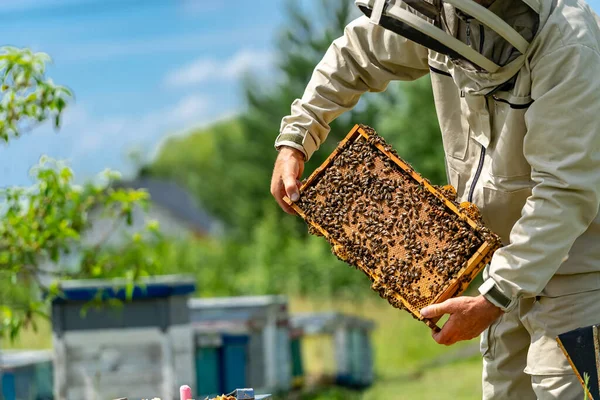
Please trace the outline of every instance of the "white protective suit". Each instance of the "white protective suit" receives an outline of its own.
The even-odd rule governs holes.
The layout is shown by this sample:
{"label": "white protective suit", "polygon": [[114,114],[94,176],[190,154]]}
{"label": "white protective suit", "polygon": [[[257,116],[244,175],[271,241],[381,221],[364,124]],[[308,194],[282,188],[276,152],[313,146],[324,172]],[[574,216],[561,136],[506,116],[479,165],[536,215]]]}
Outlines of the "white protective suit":
{"label": "white protective suit", "polygon": [[580,0],[497,0],[488,8],[514,30],[509,34],[493,30],[465,12],[465,0],[450,1],[461,5],[462,12],[444,2],[444,30],[476,52],[468,53],[463,48],[445,53],[431,50],[379,25],[392,12],[422,16],[405,4],[393,0],[377,11],[376,0],[357,0],[367,15],[348,24],[343,36],[335,41],[317,66],[302,98],[293,102],[291,115],[283,119],[276,146],[290,146],[302,151],[308,160],[326,138],[331,120],[356,105],[362,93],[383,91],[391,80],[414,80],[430,72],[450,182],[457,189],[459,201],[471,201],[479,207],[486,225],[502,237],[505,246],[497,251],[485,273],[485,281],[479,291],[506,313],[482,335],[482,352],[484,356],[484,398],[491,399],[578,398],[582,390],[554,340],[559,333],[600,322],[600,22],[588,5]]}

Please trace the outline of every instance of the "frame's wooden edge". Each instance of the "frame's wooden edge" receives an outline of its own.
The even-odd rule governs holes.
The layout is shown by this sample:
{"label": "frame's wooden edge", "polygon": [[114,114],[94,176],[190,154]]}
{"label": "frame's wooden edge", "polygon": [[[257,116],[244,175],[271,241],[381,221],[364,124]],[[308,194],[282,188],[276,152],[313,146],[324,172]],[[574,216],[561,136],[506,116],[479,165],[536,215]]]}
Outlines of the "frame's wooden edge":
{"label": "frame's wooden edge", "polygon": [[581,384],[582,385],[587,396],[590,400],[600,400],[598,399],[594,399],[588,388],[585,383],[585,381],[575,366],[571,358],[559,337],[557,337],[556,340],[559,346],[566,357],[568,361],[576,375]]}
{"label": "frame's wooden edge", "polygon": [[436,333],[440,332],[441,330],[441,328],[437,326],[436,322],[440,319],[437,319],[436,321],[427,319],[423,319],[422,321],[430,328]]}
{"label": "frame's wooden edge", "polygon": [[461,283],[461,279],[466,275],[471,275],[479,273],[486,265],[482,262],[491,251],[495,250],[493,245],[488,242],[484,242],[479,248],[471,257],[466,264],[457,274],[457,278],[442,292],[432,301],[432,304],[440,303],[456,295],[460,295],[462,293],[457,293],[456,289]]}
{"label": "frame's wooden edge", "polygon": [[314,170],[301,187],[300,190],[301,194],[306,187],[310,186],[315,179],[328,167],[329,167],[332,161],[344,148],[347,142],[356,137],[359,131],[360,127],[357,123],[352,129],[346,136],[345,138],[340,141],[334,150],[320,166]]}

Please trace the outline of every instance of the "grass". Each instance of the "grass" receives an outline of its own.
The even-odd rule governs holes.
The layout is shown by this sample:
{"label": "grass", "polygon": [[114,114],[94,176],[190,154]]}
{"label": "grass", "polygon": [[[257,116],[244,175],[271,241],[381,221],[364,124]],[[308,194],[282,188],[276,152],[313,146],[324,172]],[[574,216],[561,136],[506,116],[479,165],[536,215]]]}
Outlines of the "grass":
{"label": "grass", "polygon": [[477,358],[472,358],[442,367],[429,369],[417,375],[392,377],[377,380],[373,386],[364,392],[351,391],[337,388],[327,390],[311,396],[306,396],[302,400],[377,400],[381,399],[408,400],[450,399],[457,400],[476,400],[481,399],[481,360]]}
{"label": "grass", "polygon": [[[393,308],[385,301],[377,297],[354,303],[344,303],[328,301],[312,301],[304,299],[295,299],[291,301],[290,312],[313,312],[327,310],[334,310],[360,316],[374,320],[377,325],[372,337],[375,350],[376,368],[380,377],[395,376],[416,368],[429,361],[456,351],[467,346],[473,346],[474,342],[463,342],[451,347],[440,346],[431,337],[431,330],[424,324],[412,318],[408,313]],[[320,349],[306,352],[306,361],[309,365],[318,363]]]}
{"label": "grass", "polygon": [[36,330],[32,327],[23,328],[20,332],[16,340],[11,342],[10,339],[0,338],[0,349],[26,350],[39,350],[52,348],[52,328],[49,320],[45,318],[40,318],[36,320]]}
{"label": "grass", "polygon": [[[431,331],[422,323],[414,319],[405,312],[393,308],[385,301],[378,298],[370,298],[364,301],[353,303],[342,303],[334,301],[314,301],[303,299],[294,299],[290,305],[291,312],[303,312],[329,310],[337,310],[369,318],[375,321],[377,325],[372,337],[375,350],[376,383],[364,393],[333,389],[305,399],[349,399],[409,399],[413,400],[439,398],[450,398],[458,400],[481,399],[481,359],[473,348],[477,346],[477,340],[460,343],[451,347],[439,346],[431,337]],[[332,349],[325,339],[317,338],[304,342],[303,355],[306,368],[309,373],[333,372]],[[442,365],[435,366],[436,360]]]}

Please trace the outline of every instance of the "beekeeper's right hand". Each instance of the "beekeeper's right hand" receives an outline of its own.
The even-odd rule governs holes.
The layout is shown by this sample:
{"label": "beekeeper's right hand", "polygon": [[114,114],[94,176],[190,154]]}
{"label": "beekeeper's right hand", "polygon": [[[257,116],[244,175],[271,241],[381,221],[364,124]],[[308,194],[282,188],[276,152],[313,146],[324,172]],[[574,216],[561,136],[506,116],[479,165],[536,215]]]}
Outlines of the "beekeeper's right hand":
{"label": "beekeeper's right hand", "polygon": [[276,160],[273,172],[271,184],[271,193],[284,211],[292,215],[296,215],[295,211],[287,204],[283,201],[283,197],[287,195],[292,201],[297,201],[299,197],[300,180],[304,170],[304,156],[302,152],[291,147],[283,146],[279,149],[279,154]]}

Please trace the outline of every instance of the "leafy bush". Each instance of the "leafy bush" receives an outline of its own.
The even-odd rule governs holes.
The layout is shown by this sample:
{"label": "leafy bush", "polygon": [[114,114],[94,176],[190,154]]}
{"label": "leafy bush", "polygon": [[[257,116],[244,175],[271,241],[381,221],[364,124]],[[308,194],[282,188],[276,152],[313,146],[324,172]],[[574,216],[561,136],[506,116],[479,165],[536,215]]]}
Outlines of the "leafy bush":
{"label": "leafy bush", "polygon": [[[110,172],[102,175],[99,183],[87,183],[81,186],[74,185],[72,170],[60,163],[44,158],[32,171],[35,184],[29,188],[7,188],[0,193],[4,202],[0,207],[0,336],[7,335],[14,339],[22,326],[34,322],[37,315],[47,316],[47,303],[55,296],[60,295],[57,283],[59,279],[126,276],[130,285],[140,276],[150,274],[154,265],[152,259],[142,256],[157,235],[157,225],[151,224],[146,231],[131,235],[128,253],[136,256],[127,258],[104,248],[102,242],[87,246],[82,239],[82,233],[90,227],[89,212],[94,209],[99,209],[119,223],[131,223],[133,207],[147,205],[149,195],[142,191],[114,189],[108,187],[119,175]],[[0,51],[0,137],[8,143],[49,119],[59,128],[62,115],[72,95],[66,87],[56,85],[45,77],[45,65],[50,59],[45,53],[34,53],[27,49],[5,48]],[[77,266],[68,269],[65,260],[72,252],[79,255]],[[49,295],[42,299],[42,291]]]}

